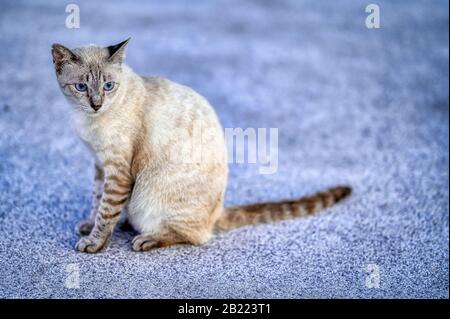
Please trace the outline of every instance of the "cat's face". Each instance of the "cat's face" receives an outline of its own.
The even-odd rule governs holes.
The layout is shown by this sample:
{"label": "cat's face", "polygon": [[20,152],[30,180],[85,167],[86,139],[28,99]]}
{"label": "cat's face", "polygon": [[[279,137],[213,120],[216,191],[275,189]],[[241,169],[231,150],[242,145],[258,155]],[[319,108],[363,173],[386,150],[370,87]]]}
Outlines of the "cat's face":
{"label": "cat's face", "polygon": [[63,93],[73,106],[77,109],[81,110],[89,115],[96,115],[106,111],[113,103],[120,87],[122,69],[121,67],[125,54],[125,49],[129,39],[116,45],[105,47],[91,46],[74,49],[73,51],[59,44],[53,44],[52,49],[53,60],[58,82]]}

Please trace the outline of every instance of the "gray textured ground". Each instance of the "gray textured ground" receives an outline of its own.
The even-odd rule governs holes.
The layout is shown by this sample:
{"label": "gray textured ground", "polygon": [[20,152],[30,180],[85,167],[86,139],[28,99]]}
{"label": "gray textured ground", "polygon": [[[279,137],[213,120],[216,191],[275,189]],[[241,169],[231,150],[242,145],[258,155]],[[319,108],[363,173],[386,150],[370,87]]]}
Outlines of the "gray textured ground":
{"label": "gray textured ground", "polygon": [[[370,30],[364,26],[366,1],[181,1],[141,4],[119,1],[104,7],[99,3],[81,2],[81,29],[65,29],[65,1],[2,1],[0,7],[0,211],[0,297],[291,297],[448,297],[448,181],[448,91],[448,1],[380,1],[382,29]],[[204,247],[176,247],[139,254],[130,250],[131,233],[117,232],[108,252],[95,256],[76,253],[73,248],[77,240],[74,230],[77,221],[88,213],[93,163],[70,128],[67,105],[57,87],[50,57],[50,46],[54,41],[73,46],[91,43],[110,44],[120,41],[132,35],[127,61],[137,71],[144,74],[159,74],[193,87],[208,98],[215,107],[225,127],[279,127],[279,171],[273,175],[259,175],[257,165],[232,165],[226,203],[230,205],[300,196],[340,183],[349,183],[356,189],[351,199],[316,217],[240,229],[220,234]],[[370,289],[365,286],[367,264],[378,264],[380,271],[380,289]],[[80,268],[80,289],[69,289],[64,286],[70,262]]]}

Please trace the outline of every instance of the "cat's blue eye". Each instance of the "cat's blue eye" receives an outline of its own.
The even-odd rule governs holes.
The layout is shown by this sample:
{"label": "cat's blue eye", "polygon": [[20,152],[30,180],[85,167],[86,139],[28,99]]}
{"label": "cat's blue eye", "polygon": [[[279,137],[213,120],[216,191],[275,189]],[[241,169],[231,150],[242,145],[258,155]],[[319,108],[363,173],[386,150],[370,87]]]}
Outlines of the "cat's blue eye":
{"label": "cat's blue eye", "polygon": [[87,85],[84,83],[77,83],[74,85],[76,89],[77,90],[81,92],[83,92],[87,91]]}
{"label": "cat's blue eye", "polygon": [[105,83],[104,84],[103,89],[106,91],[111,91],[114,87],[114,82],[107,82]]}

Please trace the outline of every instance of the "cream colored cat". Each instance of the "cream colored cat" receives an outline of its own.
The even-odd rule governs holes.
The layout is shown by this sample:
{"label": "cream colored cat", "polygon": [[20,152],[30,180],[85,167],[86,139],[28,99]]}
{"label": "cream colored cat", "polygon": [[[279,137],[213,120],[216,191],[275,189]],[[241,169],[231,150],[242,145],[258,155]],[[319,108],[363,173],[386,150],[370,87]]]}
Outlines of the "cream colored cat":
{"label": "cream colored cat", "polygon": [[[129,223],[140,233],[132,241],[132,250],[139,251],[181,243],[202,244],[209,240],[215,228],[228,229],[244,225],[281,220],[314,213],[333,204],[348,195],[351,190],[347,187],[337,187],[316,195],[292,201],[258,204],[235,208],[224,208],[223,203],[227,180],[227,157],[222,128],[213,109],[204,98],[189,88],[162,78],[139,76],[123,63],[127,41],[108,47],[89,46],[71,50],[59,44],[52,45],[52,54],[58,82],[63,93],[73,107],[73,118],[78,135],[95,158],[95,181],[92,207],[90,217],[78,225],[78,232],[83,235],[76,245],[76,249],[82,252],[94,253],[106,248],[121,211],[126,211]],[[198,131],[208,133],[198,135]]]}

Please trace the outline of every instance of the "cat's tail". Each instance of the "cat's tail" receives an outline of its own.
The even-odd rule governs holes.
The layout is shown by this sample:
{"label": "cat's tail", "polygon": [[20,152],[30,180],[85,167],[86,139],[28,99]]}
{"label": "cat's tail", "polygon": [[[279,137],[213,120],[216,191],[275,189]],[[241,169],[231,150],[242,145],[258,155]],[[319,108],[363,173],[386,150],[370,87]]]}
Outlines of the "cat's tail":
{"label": "cat's tail", "polygon": [[353,190],[347,186],[338,186],[329,189],[326,191],[317,193],[313,195],[294,200],[277,202],[272,202],[256,204],[232,208],[225,208],[220,218],[216,223],[216,228],[226,230],[246,225],[266,223],[311,215],[331,206],[350,195]]}

